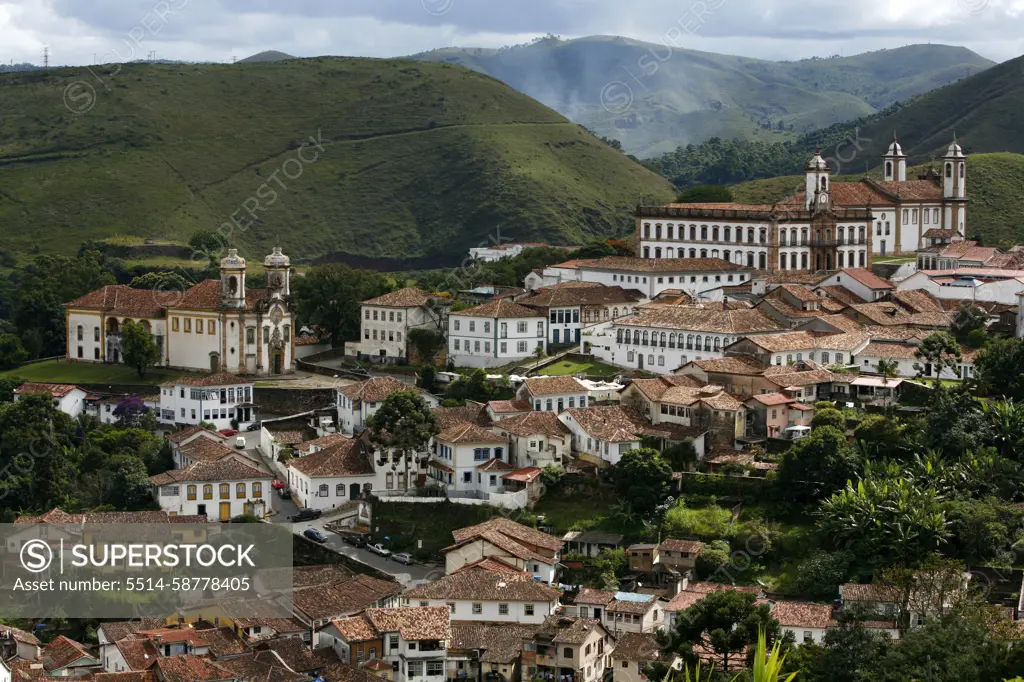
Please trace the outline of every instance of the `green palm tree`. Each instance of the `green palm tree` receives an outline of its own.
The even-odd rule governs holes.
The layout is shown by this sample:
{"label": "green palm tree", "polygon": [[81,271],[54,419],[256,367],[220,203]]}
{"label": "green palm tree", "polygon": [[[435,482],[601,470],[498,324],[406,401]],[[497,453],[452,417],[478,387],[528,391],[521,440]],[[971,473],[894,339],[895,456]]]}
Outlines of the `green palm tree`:
{"label": "green palm tree", "polygon": [[876,369],[877,372],[881,377],[885,386],[890,378],[895,378],[899,376],[899,369],[898,362],[895,360],[880,359],[877,364]]}
{"label": "green palm tree", "polygon": [[[781,642],[776,640],[769,655],[767,651],[766,635],[763,629],[759,631],[758,643],[754,658],[753,677],[753,682],[780,682],[782,670],[786,656],[782,654],[780,648]],[[782,682],[791,682],[796,677],[797,673],[793,672]],[[733,681],[734,682],[741,677],[738,674]]]}

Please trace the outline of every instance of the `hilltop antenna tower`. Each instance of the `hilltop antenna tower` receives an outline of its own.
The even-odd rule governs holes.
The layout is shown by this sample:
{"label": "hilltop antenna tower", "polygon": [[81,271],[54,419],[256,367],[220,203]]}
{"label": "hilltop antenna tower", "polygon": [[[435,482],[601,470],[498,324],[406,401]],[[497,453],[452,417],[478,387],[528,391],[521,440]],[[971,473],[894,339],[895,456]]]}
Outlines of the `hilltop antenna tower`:
{"label": "hilltop antenna tower", "polygon": [[49,68],[49,50],[48,46],[44,46],[43,51],[43,68]]}

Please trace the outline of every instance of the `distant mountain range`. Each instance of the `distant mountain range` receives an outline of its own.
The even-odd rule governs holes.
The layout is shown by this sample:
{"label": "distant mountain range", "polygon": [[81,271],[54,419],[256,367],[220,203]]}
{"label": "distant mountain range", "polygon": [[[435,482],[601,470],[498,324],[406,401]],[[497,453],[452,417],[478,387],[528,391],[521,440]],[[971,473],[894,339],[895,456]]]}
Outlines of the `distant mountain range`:
{"label": "distant mountain range", "polygon": [[669,47],[617,37],[597,36],[565,41],[552,37],[508,49],[446,48],[411,56],[415,59],[460,64],[497,78],[603,136],[619,140],[625,151],[646,158],[713,137],[782,141],[795,138],[799,134],[865,115],[991,67],[994,63],[965,48],[941,45],[915,45],[845,57],[777,62]]}

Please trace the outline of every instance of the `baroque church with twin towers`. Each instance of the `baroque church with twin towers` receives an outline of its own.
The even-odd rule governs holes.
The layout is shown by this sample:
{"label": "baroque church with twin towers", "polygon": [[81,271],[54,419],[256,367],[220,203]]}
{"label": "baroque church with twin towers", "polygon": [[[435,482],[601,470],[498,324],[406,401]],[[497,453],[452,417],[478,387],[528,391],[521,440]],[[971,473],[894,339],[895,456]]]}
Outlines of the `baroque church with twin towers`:
{"label": "baroque church with twin towers", "polygon": [[895,136],[883,158],[883,180],[864,177],[854,182],[832,182],[831,169],[817,150],[804,167],[804,188],[776,204],[706,203],[676,203],[636,208],[637,256],[644,258],[718,258],[766,272],[797,270],[814,272],[848,268],[870,268],[874,256],[912,253],[934,241],[956,241],[965,239],[967,212],[966,181],[966,158],[955,137],[944,154],[940,172],[932,168],[915,179],[907,179],[907,158]]}

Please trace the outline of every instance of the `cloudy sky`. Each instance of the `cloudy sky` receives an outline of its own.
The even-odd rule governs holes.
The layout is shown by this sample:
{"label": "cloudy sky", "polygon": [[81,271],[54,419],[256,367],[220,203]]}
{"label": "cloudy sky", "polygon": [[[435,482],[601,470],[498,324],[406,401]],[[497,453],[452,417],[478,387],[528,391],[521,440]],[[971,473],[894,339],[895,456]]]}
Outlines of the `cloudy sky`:
{"label": "cloudy sky", "polygon": [[336,55],[397,56],[445,46],[501,47],[552,32],[566,38],[600,34],[614,34],[657,43],[673,42],[682,47],[771,59],[794,59],[840,53],[847,55],[887,47],[928,42],[963,45],[997,62],[1024,54],[1024,0],[651,0],[330,0],[0,0],[0,60],[40,63],[43,46],[49,46],[52,64],[110,63],[145,57],[151,50],[164,59],[226,61],[272,48],[298,56]]}

